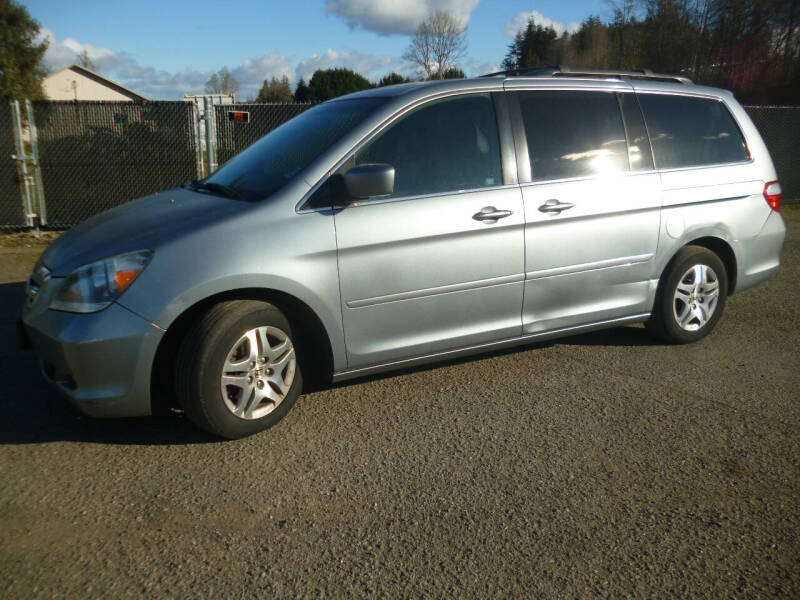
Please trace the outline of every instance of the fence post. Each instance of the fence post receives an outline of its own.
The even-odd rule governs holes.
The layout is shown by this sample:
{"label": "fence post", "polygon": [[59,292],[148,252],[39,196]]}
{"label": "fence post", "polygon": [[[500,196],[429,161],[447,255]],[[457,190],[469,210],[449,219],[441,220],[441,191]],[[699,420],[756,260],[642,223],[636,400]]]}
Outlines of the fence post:
{"label": "fence post", "polygon": [[205,175],[205,166],[203,158],[200,122],[201,118],[199,108],[199,103],[195,97],[192,101],[192,115],[195,141],[196,169],[197,179],[202,179]]}
{"label": "fence post", "polygon": [[20,190],[21,198],[26,224],[30,227],[36,226],[38,232],[38,225],[35,219],[36,215],[33,211],[31,192],[31,183],[27,168],[27,157],[25,152],[22,121],[20,108],[18,100],[10,100],[14,133],[15,153],[11,158],[16,161],[19,179],[22,183]]}
{"label": "fence post", "polygon": [[33,177],[35,193],[38,206],[39,224],[43,225],[47,225],[47,212],[39,159],[38,144],[38,135],[31,100],[25,100],[27,118],[31,141],[31,155],[33,170]]}
{"label": "fence post", "polygon": [[217,169],[216,148],[216,129],[215,106],[213,101],[213,97],[204,96],[204,110],[206,141],[206,146],[208,166],[208,174],[212,173]]}

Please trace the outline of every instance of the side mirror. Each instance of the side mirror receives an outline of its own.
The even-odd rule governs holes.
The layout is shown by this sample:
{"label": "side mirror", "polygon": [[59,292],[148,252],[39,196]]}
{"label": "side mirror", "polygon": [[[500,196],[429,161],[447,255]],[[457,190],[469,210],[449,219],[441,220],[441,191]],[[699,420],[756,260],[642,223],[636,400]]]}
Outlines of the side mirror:
{"label": "side mirror", "polygon": [[348,195],[353,199],[364,199],[376,196],[383,196],[392,194],[394,189],[395,169],[389,164],[364,164],[349,169],[344,175],[344,182]]}

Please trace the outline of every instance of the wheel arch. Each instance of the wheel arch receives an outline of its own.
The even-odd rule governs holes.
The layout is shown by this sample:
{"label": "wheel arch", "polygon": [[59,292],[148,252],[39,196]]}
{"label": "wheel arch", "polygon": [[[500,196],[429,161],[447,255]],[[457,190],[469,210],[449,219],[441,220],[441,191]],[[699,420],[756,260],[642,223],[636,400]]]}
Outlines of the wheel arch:
{"label": "wheel arch", "polygon": [[736,287],[737,277],[737,260],[733,249],[727,241],[719,237],[711,236],[703,236],[691,240],[678,249],[670,260],[671,263],[678,251],[687,246],[698,246],[703,247],[715,253],[720,259],[725,267],[728,280],[728,286],[727,295],[729,296],[733,294]]}
{"label": "wheel arch", "polygon": [[199,300],[180,313],[169,325],[157,348],[150,375],[151,401],[154,409],[158,405],[176,405],[172,388],[172,379],[179,346],[189,329],[210,307],[222,302],[233,300],[256,300],[271,303],[284,313],[292,326],[298,349],[303,354],[299,357],[303,365],[313,365],[313,368],[304,370],[304,379],[306,390],[312,390],[331,381],[334,363],[333,348],[330,337],[322,321],[310,306],[295,296],[279,290],[262,288],[240,288],[217,293]]}

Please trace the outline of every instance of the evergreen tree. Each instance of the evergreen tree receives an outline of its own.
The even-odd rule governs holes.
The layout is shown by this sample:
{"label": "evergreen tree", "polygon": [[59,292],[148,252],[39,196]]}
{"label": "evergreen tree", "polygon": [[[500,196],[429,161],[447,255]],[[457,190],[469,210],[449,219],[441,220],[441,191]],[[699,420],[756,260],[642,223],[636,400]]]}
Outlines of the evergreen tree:
{"label": "evergreen tree", "polygon": [[309,95],[311,101],[321,102],[350,93],[368,89],[372,87],[368,80],[361,75],[349,69],[343,68],[331,68],[333,69],[319,70],[315,71],[309,82]]}
{"label": "evergreen tree", "polygon": [[311,94],[310,90],[308,86],[305,82],[303,78],[301,78],[298,83],[295,90],[294,95],[294,101],[298,103],[306,103],[311,102]]}
{"label": "evergreen tree", "polygon": [[264,80],[256,101],[260,103],[290,103],[294,100],[290,87],[288,77],[285,75],[279,80],[273,76],[269,81]]}
{"label": "evergreen tree", "polygon": [[532,16],[524,29],[517,33],[514,40],[509,46],[508,51],[502,65],[504,70],[514,70],[553,64],[552,58],[558,37],[556,31],[550,26],[545,27],[536,23]]}
{"label": "evergreen tree", "polygon": [[37,44],[36,39],[39,33],[39,24],[31,17],[26,8],[11,0],[0,0],[0,99],[40,99],[44,96],[41,82],[45,72],[42,62],[47,46],[46,40]]}
{"label": "evergreen tree", "polygon": [[377,85],[377,87],[382,87],[410,82],[411,80],[395,72],[391,73],[381,78],[381,79]]}

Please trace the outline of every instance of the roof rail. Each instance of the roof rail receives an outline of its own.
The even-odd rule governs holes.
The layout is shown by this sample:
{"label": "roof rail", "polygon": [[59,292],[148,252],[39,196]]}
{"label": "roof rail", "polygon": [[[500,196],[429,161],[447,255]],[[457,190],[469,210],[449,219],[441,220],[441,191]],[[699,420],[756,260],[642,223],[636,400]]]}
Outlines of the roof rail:
{"label": "roof rail", "polygon": [[487,74],[482,77],[507,76],[543,77],[582,77],[595,78],[599,77],[606,78],[610,77],[622,79],[633,79],[657,81],[674,82],[685,84],[693,84],[692,80],[684,76],[655,73],[649,69],[623,70],[618,70],[571,68],[567,66],[539,66],[533,67],[507,70]]}

